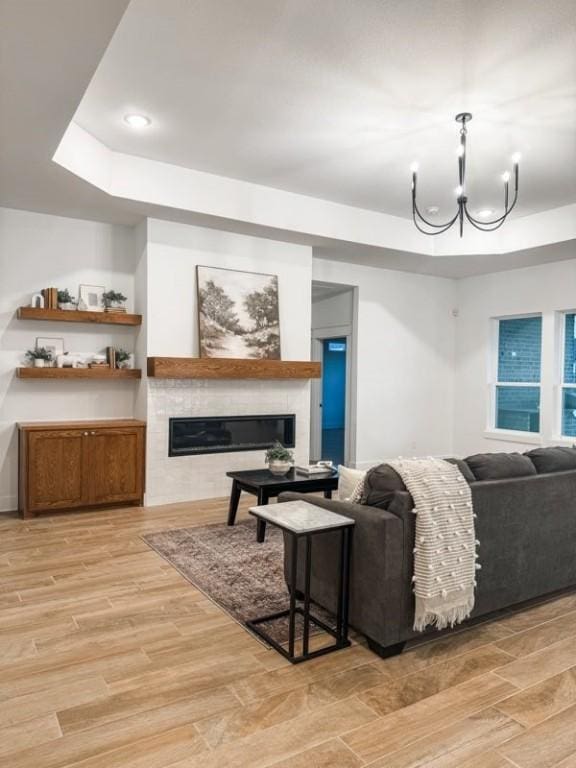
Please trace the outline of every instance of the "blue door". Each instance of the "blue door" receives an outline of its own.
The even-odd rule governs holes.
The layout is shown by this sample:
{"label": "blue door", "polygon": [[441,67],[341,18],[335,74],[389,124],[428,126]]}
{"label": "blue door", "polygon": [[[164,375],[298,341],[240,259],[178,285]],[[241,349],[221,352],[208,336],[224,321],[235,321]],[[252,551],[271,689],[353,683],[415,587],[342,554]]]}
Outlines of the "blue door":
{"label": "blue door", "polygon": [[322,460],[332,460],[334,464],[344,464],[345,456],[346,383],[346,361],[347,347],[345,338],[336,338],[323,340],[322,393]]}

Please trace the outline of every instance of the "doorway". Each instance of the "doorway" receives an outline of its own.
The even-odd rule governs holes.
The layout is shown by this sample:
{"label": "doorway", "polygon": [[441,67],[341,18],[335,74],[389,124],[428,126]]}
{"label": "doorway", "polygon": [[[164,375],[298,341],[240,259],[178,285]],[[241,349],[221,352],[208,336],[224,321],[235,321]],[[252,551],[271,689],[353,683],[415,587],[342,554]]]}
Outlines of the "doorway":
{"label": "doorway", "polygon": [[325,460],[330,460],[336,465],[345,463],[345,423],[346,401],[346,362],[347,342],[346,337],[323,339],[322,364],[322,399],[320,404],[322,413],[321,436],[321,457]]}
{"label": "doorway", "polygon": [[311,428],[310,461],[329,460],[336,465],[341,464],[354,466],[355,456],[355,321],[357,302],[357,289],[351,286],[313,282],[312,289],[312,359],[320,362],[322,367],[321,379],[312,381],[311,400]]}

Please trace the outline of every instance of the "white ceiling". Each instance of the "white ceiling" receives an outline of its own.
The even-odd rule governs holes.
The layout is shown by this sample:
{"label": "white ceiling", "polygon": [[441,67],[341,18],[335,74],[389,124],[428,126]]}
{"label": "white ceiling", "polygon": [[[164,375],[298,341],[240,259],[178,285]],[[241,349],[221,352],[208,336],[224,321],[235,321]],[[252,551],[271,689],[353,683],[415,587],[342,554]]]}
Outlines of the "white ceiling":
{"label": "white ceiling", "polygon": [[[409,163],[420,160],[422,205],[440,205],[443,216],[453,206],[458,128],[452,117],[463,108],[475,114],[469,129],[469,195],[473,208],[496,207],[500,202],[499,176],[513,150],[522,150],[521,195],[516,216],[524,215],[576,202],[576,0],[321,0],[132,0],[80,105],[74,120],[114,150],[409,218]],[[137,133],[127,128],[122,119],[127,112],[142,112],[154,119],[151,128]]]}

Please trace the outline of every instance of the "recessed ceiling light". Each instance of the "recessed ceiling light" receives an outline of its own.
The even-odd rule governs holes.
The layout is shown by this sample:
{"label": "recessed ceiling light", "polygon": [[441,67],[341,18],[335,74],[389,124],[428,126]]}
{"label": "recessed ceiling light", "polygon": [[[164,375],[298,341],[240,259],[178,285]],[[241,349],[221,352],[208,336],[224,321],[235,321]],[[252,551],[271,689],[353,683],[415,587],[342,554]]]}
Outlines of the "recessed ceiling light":
{"label": "recessed ceiling light", "polygon": [[494,214],[494,210],[490,208],[486,208],[478,211],[477,214],[480,218],[488,218]]}
{"label": "recessed ceiling light", "polygon": [[144,115],[136,114],[129,114],[124,117],[125,123],[131,127],[136,129],[140,129],[148,127],[151,123],[150,118]]}
{"label": "recessed ceiling light", "polygon": [[439,206],[430,206],[426,208],[426,212],[431,215],[436,215],[438,214],[440,210]]}

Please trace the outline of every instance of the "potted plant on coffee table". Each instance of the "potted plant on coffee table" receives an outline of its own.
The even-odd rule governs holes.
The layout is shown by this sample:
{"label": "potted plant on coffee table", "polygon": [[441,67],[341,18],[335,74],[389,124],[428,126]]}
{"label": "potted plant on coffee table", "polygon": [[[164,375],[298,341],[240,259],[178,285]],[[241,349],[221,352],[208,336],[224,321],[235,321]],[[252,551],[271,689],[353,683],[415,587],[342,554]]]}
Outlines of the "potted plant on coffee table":
{"label": "potted plant on coffee table", "polygon": [[125,312],[125,302],[127,301],[127,297],[120,292],[112,290],[110,290],[103,293],[102,297],[106,312]]}
{"label": "potted plant on coffee table", "polygon": [[62,310],[72,310],[76,309],[76,306],[74,298],[70,293],[68,289],[63,289],[57,291],[58,303],[58,308]]}
{"label": "potted plant on coffee table", "polygon": [[45,363],[51,363],[52,359],[52,352],[43,347],[42,347],[26,351],[26,356],[30,361],[34,367],[38,368],[49,367]]}
{"label": "potted plant on coffee table", "polygon": [[279,441],[276,441],[273,446],[266,451],[265,455],[265,459],[268,464],[269,471],[273,474],[279,476],[286,475],[292,467],[294,460],[293,452],[284,447]]}

